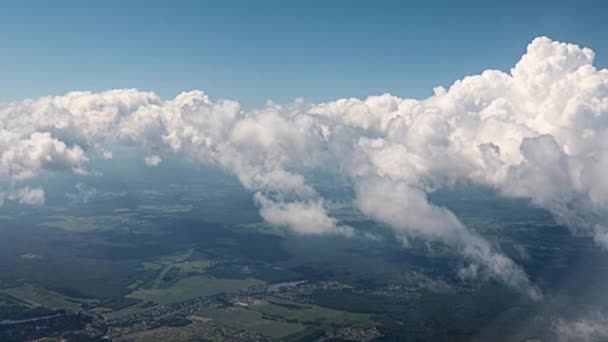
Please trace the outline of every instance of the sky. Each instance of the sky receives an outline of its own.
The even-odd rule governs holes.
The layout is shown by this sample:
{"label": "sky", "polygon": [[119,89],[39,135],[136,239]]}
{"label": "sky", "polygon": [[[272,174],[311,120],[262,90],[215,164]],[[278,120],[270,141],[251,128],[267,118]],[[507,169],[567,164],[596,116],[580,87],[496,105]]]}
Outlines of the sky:
{"label": "sky", "polygon": [[423,98],[429,96],[436,85],[448,86],[457,79],[489,69],[508,71],[525,51],[526,45],[535,37],[544,35],[559,41],[573,42],[593,49],[597,55],[595,66],[608,66],[608,23],[605,19],[608,2],[602,1],[285,1],[126,1],[3,1],[0,6],[0,103],[52,94],[60,95],[73,90],[99,91],[117,88],[135,88],[153,92],[170,99],[180,92],[192,89],[202,89],[212,97],[236,99],[246,108],[261,107],[268,99],[282,104],[300,97],[316,103],[343,97],[365,97],[369,95],[388,93],[407,98]]}

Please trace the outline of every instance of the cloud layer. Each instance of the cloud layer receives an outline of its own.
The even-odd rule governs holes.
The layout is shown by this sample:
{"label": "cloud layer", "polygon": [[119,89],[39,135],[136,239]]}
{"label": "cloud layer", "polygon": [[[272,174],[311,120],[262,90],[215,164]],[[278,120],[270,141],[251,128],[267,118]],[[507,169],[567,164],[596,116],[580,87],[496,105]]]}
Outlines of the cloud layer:
{"label": "cloud layer", "polygon": [[582,342],[591,341],[600,341],[608,338],[608,318],[600,312],[595,312],[582,316],[575,320],[566,320],[560,319],[554,322],[552,327],[556,337],[556,340],[562,342],[571,342],[578,341]]}
{"label": "cloud layer", "polygon": [[[317,168],[349,179],[356,194],[355,204],[364,214],[391,227],[404,242],[413,237],[444,242],[460,252],[471,264],[460,272],[463,277],[480,276],[497,279],[537,297],[538,292],[518,267],[479,236],[467,229],[449,210],[429,203],[427,194],[439,188],[466,182],[491,187],[506,195],[525,198],[548,211],[578,234],[592,235],[597,243],[608,248],[608,181],[602,174],[608,166],[608,70],[597,70],[593,65],[594,51],[541,37],[530,42],[526,52],[509,72],[490,70],[457,81],[447,89],[440,87],[434,89],[434,95],[422,100],[406,99],[387,94],[364,99],[348,98],[320,104],[309,104],[299,101],[283,106],[272,103],[258,110],[242,111],[238,102],[229,100],[213,102],[201,91],[185,92],[166,102],[153,93],[127,89],[98,93],[74,92],[61,96],[15,102],[0,106],[0,178],[13,182],[22,182],[46,170],[65,170],[83,174],[89,174],[88,161],[97,158],[112,159],[111,146],[119,144],[144,148],[156,154],[144,158],[147,165],[156,166],[162,161],[161,154],[173,154],[219,166],[238,177],[243,186],[252,191],[263,218],[271,223],[285,225],[299,233],[354,235],[354,229],[342,225],[327,213],[327,203],[307,181],[305,174]],[[37,195],[23,195],[18,201],[39,203]]]}

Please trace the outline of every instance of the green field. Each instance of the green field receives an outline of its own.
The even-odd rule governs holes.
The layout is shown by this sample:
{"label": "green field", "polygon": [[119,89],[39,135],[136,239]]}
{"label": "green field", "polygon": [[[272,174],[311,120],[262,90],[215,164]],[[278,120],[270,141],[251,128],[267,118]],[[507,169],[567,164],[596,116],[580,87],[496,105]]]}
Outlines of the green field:
{"label": "green field", "polygon": [[71,298],[55,292],[30,286],[24,286],[22,287],[17,287],[0,290],[0,293],[5,293],[12,297],[16,298],[33,306],[42,306],[50,308],[55,308],[76,310],[81,308],[81,303],[88,302],[92,302],[91,300],[75,299]]}
{"label": "green field", "polygon": [[143,289],[136,290],[126,297],[140,299],[144,301],[149,301],[163,305],[192,299],[197,297],[213,295],[224,292],[231,292],[251,286],[263,283],[254,279],[223,279],[201,276],[195,276],[189,278],[181,279],[167,288]]}
{"label": "green field", "polygon": [[242,307],[220,308],[210,308],[200,312],[199,315],[211,318],[215,323],[227,326],[235,329],[252,330],[262,335],[277,339],[280,339],[287,336],[304,330],[307,327],[298,323],[290,323],[264,319],[262,313]]}
{"label": "green field", "polygon": [[[213,262],[208,260],[193,259],[194,250],[188,250],[186,251],[161,257],[151,261],[143,261],[138,269],[138,270],[146,272],[158,272],[158,273],[151,285],[152,288],[158,288],[161,284],[166,276],[170,271],[184,273],[184,275],[192,275],[192,273],[196,273],[200,274],[204,273],[206,269],[213,265]],[[141,281],[137,286],[129,288],[134,289],[144,284]]]}
{"label": "green field", "polygon": [[[197,259],[193,250],[187,250],[168,255],[149,261],[143,261],[137,270],[156,275],[147,281],[137,280],[127,287],[133,291],[125,297],[132,299],[140,299],[140,303],[115,311],[99,311],[109,318],[115,318],[146,311],[151,308],[151,303],[162,305],[189,300],[198,297],[213,295],[224,292],[230,292],[261,283],[262,282],[254,279],[227,279],[203,275],[208,267],[214,264],[211,260]],[[167,274],[178,274],[178,280],[167,280]]]}
{"label": "green field", "polygon": [[62,229],[71,232],[88,232],[102,230],[111,230],[137,226],[141,225],[142,221],[138,219],[132,214],[113,215],[79,216],[62,215],[50,216],[51,221],[44,222],[41,225],[48,227]]}
{"label": "green field", "polygon": [[330,332],[339,327],[348,326],[365,329],[375,327],[378,323],[370,319],[369,315],[352,313],[326,308],[314,305],[305,305],[270,297],[264,301],[246,306],[222,307],[213,307],[202,310],[197,314],[211,319],[216,323],[235,329],[252,330],[262,335],[277,339],[281,339],[312,329],[318,329]]}
{"label": "green field", "polygon": [[111,319],[118,318],[147,311],[151,309],[154,306],[150,306],[148,302],[143,302],[130,306],[120,310],[115,311],[111,309],[100,307],[92,311],[102,315],[107,318]]}
{"label": "green field", "polygon": [[316,305],[300,304],[276,298],[270,297],[264,302],[249,306],[248,309],[256,311],[270,318],[292,322],[297,321],[298,323],[319,326],[327,330],[332,330],[334,326],[342,326],[347,325],[353,327],[365,329],[379,325],[374,321],[370,319],[370,315],[364,314],[353,313],[321,307]]}
{"label": "green field", "polygon": [[163,267],[163,265],[151,262],[142,262],[140,269],[146,271],[158,271],[162,269]]}
{"label": "green field", "polygon": [[206,260],[197,260],[195,261],[187,261],[179,263],[173,264],[173,268],[185,273],[202,273],[214,263]]}

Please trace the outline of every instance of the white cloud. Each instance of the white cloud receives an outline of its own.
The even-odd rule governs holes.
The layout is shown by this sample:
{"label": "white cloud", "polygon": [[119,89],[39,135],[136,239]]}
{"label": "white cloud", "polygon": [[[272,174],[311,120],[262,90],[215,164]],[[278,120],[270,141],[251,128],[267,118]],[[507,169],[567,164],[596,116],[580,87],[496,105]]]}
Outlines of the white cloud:
{"label": "white cloud", "polygon": [[463,278],[490,277],[526,292],[533,298],[539,299],[542,295],[536,287],[532,285],[525,274],[513,261],[493,250],[489,243],[474,233],[468,230],[448,209],[430,204],[424,192],[403,182],[396,182],[379,178],[366,180],[357,186],[357,205],[363,213],[390,226],[395,230],[397,235],[414,236],[428,240],[441,241],[457,250],[471,262],[467,268],[459,271]]}
{"label": "white cloud", "polygon": [[76,192],[70,193],[65,194],[71,201],[76,202],[87,203],[93,199],[97,194],[97,189],[91,186],[87,185],[83,183],[79,183],[75,185]]}
{"label": "white cloud", "polygon": [[[422,100],[406,99],[387,94],[360,99],[348,98],[310,106],[300,101],[284,106],[271,103],[258,110],[242,111],[238,102],[228,100],[213,102],[201,91],[185,92],[166,102],[153,93],[127,89],[97,93],[75,92],[60,96],[15,102],[0,106],[0,178],[18,182],[32,177],[45,170],[66,170],[86,174],[89,160],[104,153],[109,146],[132,145],[161,153],[173,153],[198,161],[214,164],[235,175],[247,189],[255,193],[263,217],[271,222],[288,226],[301,233],[350,233],[324,210],[327,203],[306,179],[307,170],[321,169],[349,178],[357,191],[357,204],[364,213],[388,225],[405,241],[410,236],[441,241],[460,251],[472,264],[461,274],[489,276],[533,292],[523,272],[481,238],[468,230],[449,210],[430,205],[426,195],[435,189],[465,182],[491,187],[506,195],[527,198],[537,205],[550,211],[558,220],[577,232],[590,235],[601,245],[608,249],[608,181],[603,175],[608,163],[608,72],[593,67],[594,53],[589,49],[540,37],[531,42],[523,56],[509,73],[491,69],[455,82],[448,88],[436,87],[432,96]],[[158,165],[162,159],[156,155],[146,157],[146,165]]]}
{"label": "white cloud", "polygon": [[557,341],[580,342],[604,340],[608,338],[608,318],[600,312],[596,312],[579,318],[575,320],[570,320],[560,319],[553,323],[553,328]]}
{"label": "white cloud", "polygon": [[36,206],[44,205],[45,201],[45,194],[44,190],[40,188],[35,188],[25,187],[16,190],[9,194],[8,198],[21,204]]}
{"label": "white cloud", "polygon": [[103,149],[102,154],[103,159],[108,160],[114,159],[113,158],[113,152],[108,150],[104,150]]}
{"label": "white cloud", "polygon": [[254,197],[260,208],[260,215],[269,223],[278,225],[287,226],[296,232],[302,234],[338,234],[350,236],[354,235],[354,230],[350,227],[341,225],[333,218],[329,217],[321,201],[274,202],[258,192]]}
{"label": "white cloud", "polygon": [[144,161],[147,166],[154,167],[158,166],[162,161],[162,158],[157,155],[151,155],[153,156],[148,156],[144,158]]}
{"label": "white cloud", "polygon": [[0,130],[0,177],[10,178],[18,180],[21,180],[33,177],[39,173],[42,169],[53,170],[72,170],[79,173],[86,173],[85,164],[89,161],[83,149],[76,145],[70,146],[54,137],[49,132],[34,132],[28,135],[22,136],[12,131],[4,130]]}

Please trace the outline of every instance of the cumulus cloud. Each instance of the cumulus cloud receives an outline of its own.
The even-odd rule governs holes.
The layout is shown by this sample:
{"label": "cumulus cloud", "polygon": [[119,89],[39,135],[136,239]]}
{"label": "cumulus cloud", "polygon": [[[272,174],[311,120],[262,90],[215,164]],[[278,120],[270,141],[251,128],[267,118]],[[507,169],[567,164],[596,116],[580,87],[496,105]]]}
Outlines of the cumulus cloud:
{"label": "cumulus cloud", "polygon": [[57,170],[71,170],[78,173],[87,174],[84,165],[89,161],[83,149],[77,145],[70,146],[54,137],[48,132],[36,132],[23,136],[11,131],[5,129],[4,131],[0,130],[0,177],[10,178],[19,180],[31,178],[39,173],[42,169]]}
{"label": "cumulus cloud", "polygon": [[157,155],[151,155],[153,156],[148,156],[144,158],[144,161],[147,166],[154,167],[158,166],[162,161],[162,158]]}
{"label": "cumulus cloud", "polygon": [[354,230],[350,227],[338,224],[338,222],[327,214],[321,200],[313,201],[277,202],[273,201],[258,192],[254,197],[260,208],[260,215],[268,222],[272,224],[287,226],[294,230],[295,232],[303,234],[341,234],[349,236],[354,235]]}
{"label": "cumulus cloud", "polygon": [[[522,57],[509,72],[490,70],[454,82],[449,88],[436,87],[432,96],[422,100],[406,99],[388,94],[361,99],[347,98],[320,104],[309,104],[299,101],[283,106],[271,103],[260,109],[243,112],[238,102],[229,100],[213,102],[201,90],[183,93],[170,100],[162,100],[153,93],[131,89],[100,92],[73,92],[66,95],[14,102],[0,106],[0,178],[19,183],[46,170],[55,171],[68,170],[87,175],[89,160],[96,155],[108,159],[103,147],[123,145],[176,154],[193,160],[216,165],[235,175],[245,187],[251,191],[263,217],[270,222],[290,227],[300,233],[331,233],[352,234],[351,228],[344,227],[327,212],[328,203],[305,178],[309,171],[319,169],[348,178],[356,193],[355,205],[365,214],[391,227],[404,242],[411,237],[440,241],[460,252],[470,263],[460,274],[464,277],[475,276],[492,277],[536,296],[536,291],[519,268],[479,236],[465,227],[449,210],[429,204],[427,195],[437,189],[461,183],[471,183],[493,188],[506,195],[525,198],[547,210],[576,233],[592,236],[598,244],[608,247],[608,182],[602,174],[608,165],[608,71],[593,67],[594,53],[590,49],[541,37],[533,40]],[[145,158],[146,164],[154,166],[161,162],[160,156],[152,155]]]}

